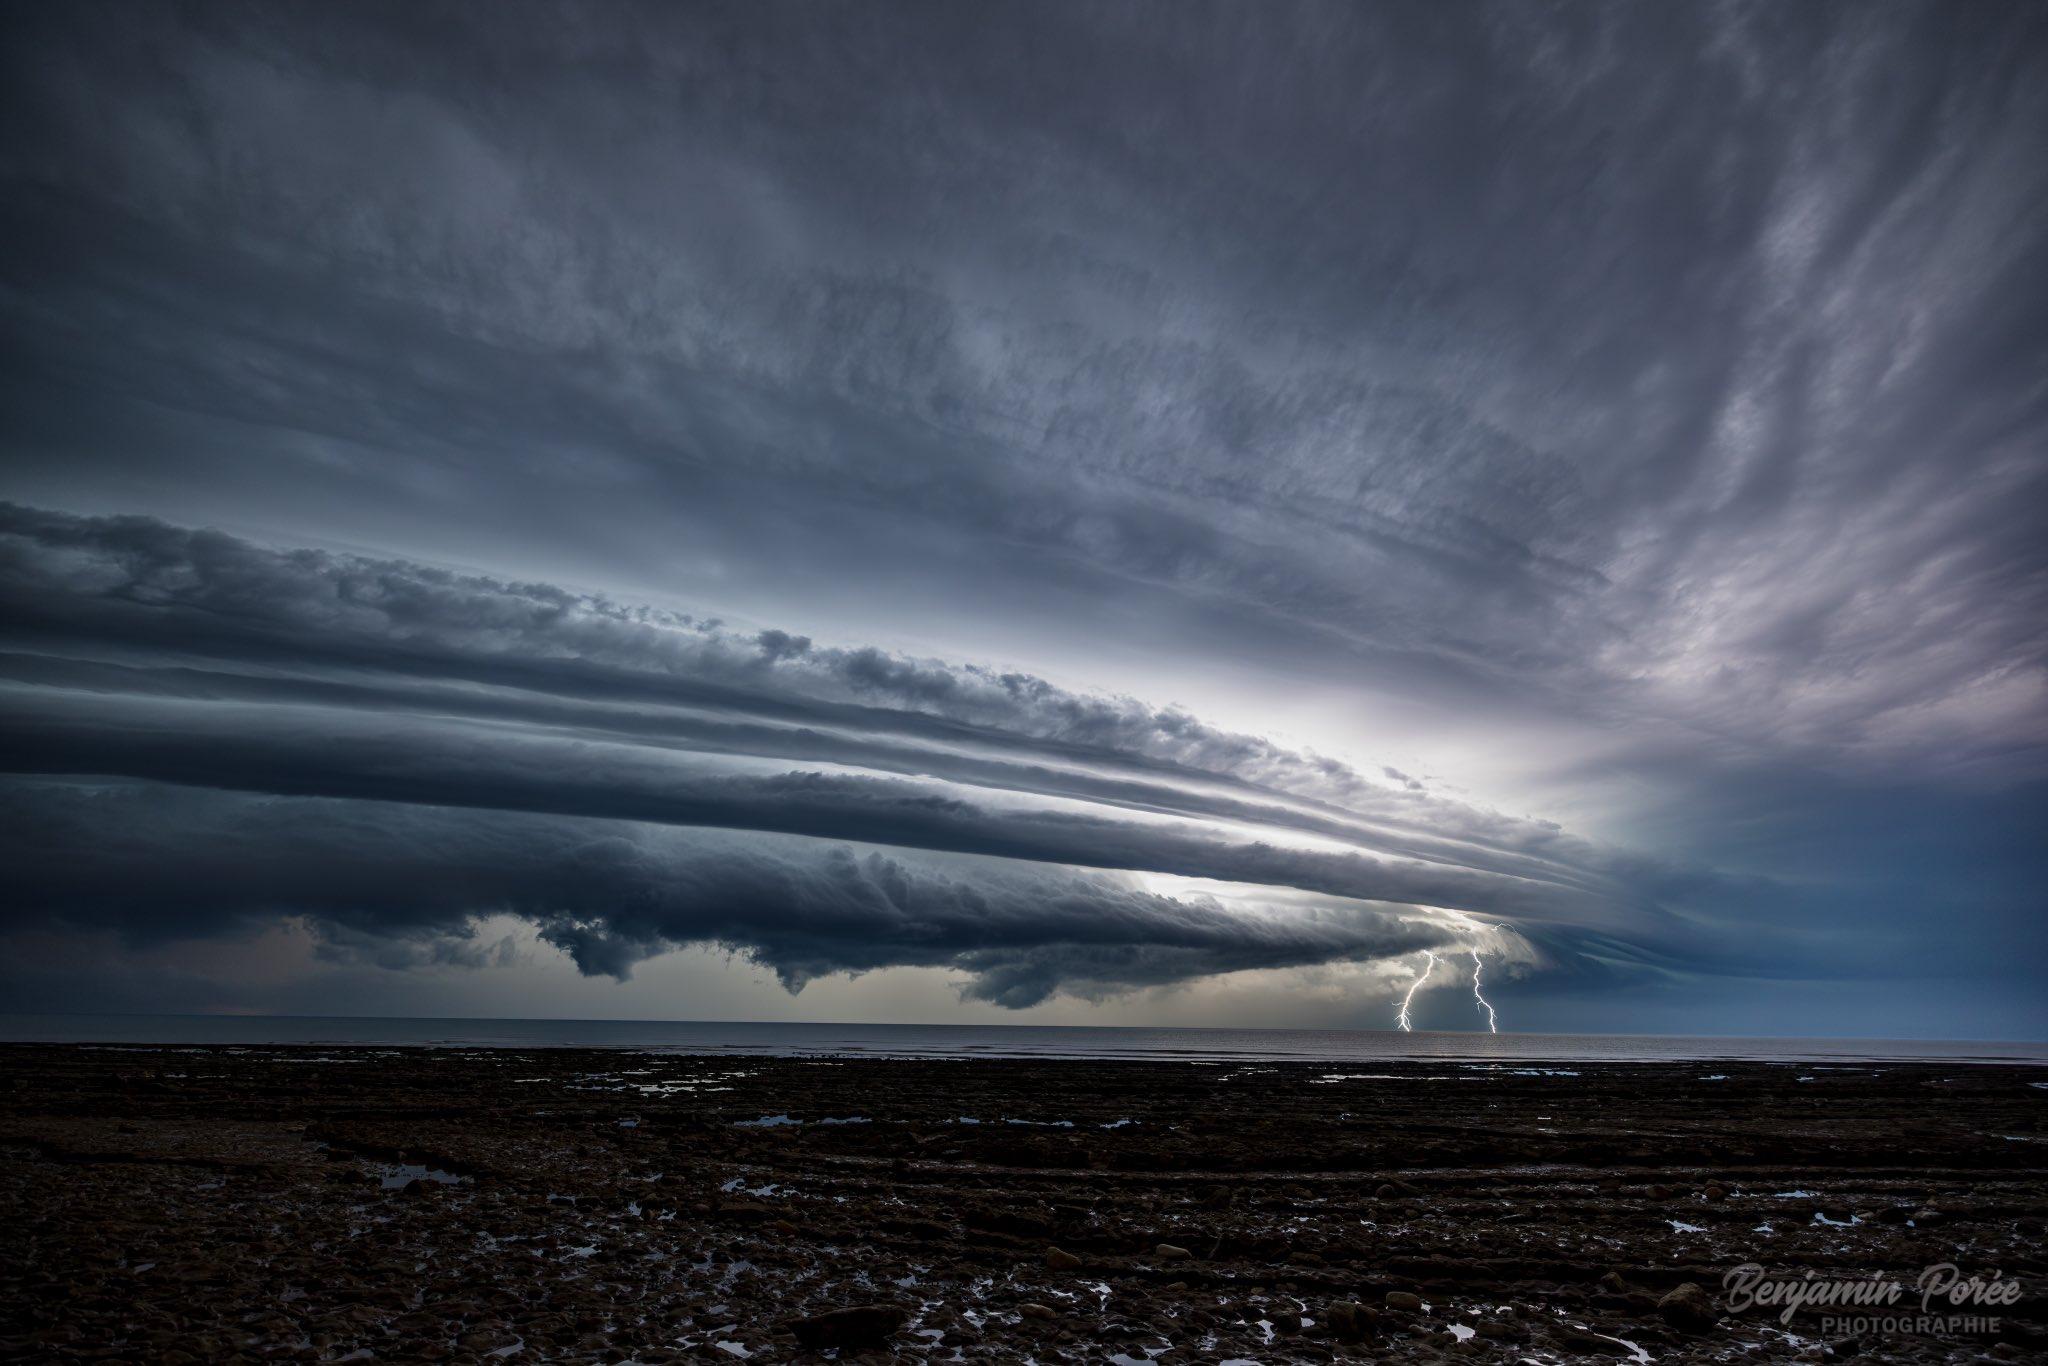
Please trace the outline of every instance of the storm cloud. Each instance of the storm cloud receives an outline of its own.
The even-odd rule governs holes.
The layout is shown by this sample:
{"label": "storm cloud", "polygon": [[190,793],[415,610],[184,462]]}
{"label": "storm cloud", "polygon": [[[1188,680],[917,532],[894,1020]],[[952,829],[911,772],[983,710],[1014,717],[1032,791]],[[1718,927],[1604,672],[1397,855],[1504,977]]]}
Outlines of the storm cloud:
{"label": "storm cloud", "polygon": [[[2048,790],[2048,394],[2048,19],[2024,5],[816,5],[81,4],[10,11],[0,71],[0,727],[14,802],[103,787],[156,809],[179,792],[230,827],[259,808],[523,832],[556,912],[480,885],[476,909],[515,907],[598,972],[681,942],[726,942],[797,982],[886,964],[944,966],[1009,1004],[1287,962],[1411,953],[1428,933],[1516,931],[1528,988],[1618,972],[1708,1001],[1716,979],[1901,980],[1934,963],[2030,1031],[2043,1019],[2020,948],[2041,943],[2039,841],[2026,833]],[[901,868],[915,909],[803,949],[680,904],[757,898],[795,921]],[[1067,917],[997,946],[932,907],[1001,881],[1003,906],[1064,896],[1145,931],[1092,948]],[[1227,886],[1199,946],[1174,940],[1145,878]],[[1270,944],[1247,895],[1357,921],[1357,937]],[[454,906],[359,887],[390,933],[461,938]],[[5,906],[12,923],[85,916],[114,889],[56,879]],[[535,861],[603,838],[641,851],[581,894]],[[209,866],[217,924],[344,907],[241,896],[230,869]],[[666,907],[637,922],[603,896]]]}
{"label": "storm cloud", "polygon": [[1112,877],[966,861],[913,861],[882,851],[808,842],[667,836],[619,823],[496,817],[359,802],[254,800],[149,787],[23,784],[7,792],[8,817],[28,848],[15,870],[15,896],[82,929],[114,928],[136,938],[223,935],[281,916],[308,917],[332,950],[396,966],[473,956],[476,919],[492,913],[527,917],[586,972],[626,978],[637,961],[693,942],[731,948],[770,968],[792,992],[815,976],[903,965],[944,967],[965,975],[968,995],[1013,1008],[1036,1004],[1057,989],[1090,995],[1256,968],[1296,967],[1395,955],[1458,941],[1456,929],[1384,908],[1278,905],[1250,915],[1205,896],[1156,896]]}
{"label": "storm cloud", "polygon": [[[1041,681],[856,650],[816,650],[777,630],[740,637],[711,624],[561,592],[328,553],[274,550],[139,519],[83,519],[16,508],[0,510],[0,591],[18,650],[0,653],[0,753],[11,772],[321,800],[241,807],[31,783],[13,824],[36,854],[16,892],[22,911],[135,933],[209,933],[261,913],[310,915],[352,937],[456,937],[473,918],[506,911],[533,919],[585,969],[624,977],[635,959],[696,941],[741,948],[796,988],[820,973],[902,965],[963,967],[987,1000],[1032,1005],[1057,986],[1095,992],[1239,970],[1391,955],[1453,941],[1521,944],[1473,917],[1602,928],[1648,942],[1670,933],[1590,844],[1368,781],[1346,768],[1121,699],[1076,697]],[[1082,869],[1199,879],[1271,894],[1247,914],[1203,896],[1158,897]],[[971,874],[942,871],[820,840],[967,857]],[[765,845],[703,840],[707,829],[804,838]],[[696,848],[644,827],[689,827]],[[1328,792],[1378,799],[1344,808]],[[62,820],[34,814],[61,798]]]}

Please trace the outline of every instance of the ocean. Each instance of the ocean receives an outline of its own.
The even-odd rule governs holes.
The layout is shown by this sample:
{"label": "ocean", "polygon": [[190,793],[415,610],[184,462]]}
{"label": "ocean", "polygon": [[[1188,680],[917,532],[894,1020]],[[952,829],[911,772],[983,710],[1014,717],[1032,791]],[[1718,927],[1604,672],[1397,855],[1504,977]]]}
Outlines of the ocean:
{"label": "ocean", "polygon": [[595,1047],[677,1053],[939,1057],[1020,1057],[1204,1062],[1291,1061],[1326,1063],[1446,1059],[1512,1062],[1630,1062],[1740,1060],[1823,1063],[1927,1061],[2048,1065],[2048,1044],[2019,1042],[1545,1034],[1348,1030],[761,1022],[178,1015],[0,1015],[0,1042],[161,1046],[372,1045],[402,1047],[495,1048]]}

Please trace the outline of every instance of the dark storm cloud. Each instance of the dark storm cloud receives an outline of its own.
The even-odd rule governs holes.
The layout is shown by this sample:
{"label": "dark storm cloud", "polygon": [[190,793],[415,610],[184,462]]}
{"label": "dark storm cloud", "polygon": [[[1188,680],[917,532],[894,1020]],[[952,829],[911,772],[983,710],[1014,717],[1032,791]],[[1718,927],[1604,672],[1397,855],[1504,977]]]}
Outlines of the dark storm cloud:
{"label": "dark storm cloud", "polygon": [[[16,630],[262,660],[306,658],[404,671],[447,672],[474,679],[646,698],[856,725],[883,717],[932,739],[971,739],[977,726],[1086,750],[1097,748],[1315,792],[1357,793],[1368,786],[1344,765],[1292,753],[1257,737],[1221,732],[1178,710],[1150,708],[1134,700],[1080,697],[1031,676],[901,658],[872,648],[822,649],[779,629],[736,635],[714,619],[627,605],[541,583],[509,583],[407,563],[308,551],[276,552],[218,532],[194,531],[139,517],[92,519],[0,504],[0,593]],[[872,701],[889,710],[869,712],[854,704]],[[799,706],[802,695],[835,706]]]}
{"label": "dark storm cloud", "polygon": [[[778,630],[738,636],[713,624],[560,591],[324,552],[275,550],[140,518],[94,519],[0,507],[0,644],[0,755],[15,774],[83,775],[397,808],[516,813],[525,832],[542,816],[614,823],[605,847],[634,848],[627,823],[844,841],[977,859],[982,881],[1008,898],[985,932],[1001,942],[1000,964],[967,942],[970,878],[920,882],[901,859],[861,862],[945,898],[959,922],[935,948],[919,916],[862,923],[863,950],[824,934],[806,958],[791,958],[797,927],[830,902],[801,878],[776,897],[737,881],[676,893],[651,920],[631,909],[674,872],[673,859],[633,860],[639,892],[589,874],[581,833],[534,840],[517,866],[562,865],[532,888],[588,882],[585,893],[507,900],[497,881],[455,909],[470,916],[507,908],[532,917],[586,969],[621,973],[635,957],[703,939],[741,946],[796,985],[818,972],[944,961],[971,971],[993,1001],[1032,1003],[1054,987],[1134,986],[1238,968],[1297,965],[1442,939],[1445,930],[1396,931],[1396,908],[1464,911],[1509,926],[1602,932],[1665,955],[1687,936],[1646,890],[1646,869],[1538,822],[1517,822],[1368,782],[1349,769],[1124,700],[1078,697],[1036,679],[903,659],[872,649],[824,650]],[[1127,938],[1100,952],[1071,927],[1083,890],[1110,885],[1075,868],[1172,875],[1380,905],[1360,915],[1377,936],[1274,942],[1275,922],[1201,903],[1138,895],[1151,912]],[[191,933],[154,890],[180,866],[162,838],[124,863],[80,858],[81,835],[42,833],[29,842],[94,867],[84,887],[31,878],[18,893],[25,911],[91,922],[108,905],[130,931],[151,932],[140,905]],[[413,889],[441,884],[366,846],[354,855],[369,872],[297,902],[266,879],[254,901],[219,890],[226,864],[191,880],[214,919],[237,924],[258,906],[324,917],[369,885],[393,935],[444,930],[445,903]],[[130,850],[144,837],[131,813],[112,799],[74,803],[69,821],[108,820],[101,837]],[[785,922],[773,943],[702,918],[702,907]],[[1170,907],[1193,907],[1205,938],[1194,948],[1159,934]],[[436,865],[459,870],[473,855],[442,839]],[[842,850],[806,859],[844,872]],[[272,854],[317,871],[331,859]],[[996,858],[1038,870],[989,873]],[[242,837],[221,845],[255,865]]]}
{"label": "dark storm cloud", "polygon": [[[1862,895],[1882,848],[1807,867],[1801,833],[1961,812],[1955,790],[2018,791],[2047,773],[2048,405],[2048,17],[2026,5],[819,5],[73,5],[10,10],[0,68],[0,490],[6,513],[4,720],[27,768],[470,810],[476,820],[690,822],[1028,862],[1229,877],[1453,906],[1522,923],[1553,958],[1781,965],[1825,974],[1855,949],[1803,939],[1802,924],[1854,924],[1902,961],[1942,950],[1949,901]],[[1438,769],[1332,736],[1357,769],[1156,705],[1056,688],[1128,640],[1151,700],[1214,665],[1288,688],[1425,702],[1490,745],[1524,742],[1574,811],[1660,793],[1655,860],[1446,798]],[[1685,871],[1728,849],[1836,897]],[[1969,912],[1981,943],[2010,942],[2038,905],[2006,894]],[[1920,860],[1946,886],[1982,861],[1960,841]],[[738,629],[674,608],[704,602],[780,629]],[[374,546],[370,557],[263,546]]]}
{"label": "dark storm cloud", "polygon": [[[142,518],[91,519],[0,505],[0,606],[15,635],[28,641],[235,659],[274,671],[255,675],[160,667],[149,670],[22,656],[6,668],[22,681],[96,692],[131,692],[207,702],[250,701],[512,721],[686,749],[839,762],[1171,813],[1284,825],[1311,834],[1376,842],[1400,855],[1471,862],[1524,876],[1566,879],[1598,855],[1548,823],[1513,820],[1370,783],[1348,767],[1128,699],[1079,696],[1028,675],[906,659],[870,648],[824,649],[780,630],[738,635],[714,623],[530,583],[510,584],[407,564],[311,551],[280,551]],[[320,666],[321,679],[278,677],[280,666]],[[450,680],[518,691],[451,690]]]}
{"label": "dark storm cloud", "polygon": [[952,968],[968,974],[972,996],[1012,1007],[1033,1005],[1057,989],[1089,995],[1251,968],[1294,967],[1404,953],[1448,942],[1444,928],[1399,918],[1390,908],[1314,907],[1249,917],[1203,896],[1153,896],[1112,878],[1044,868],[998,867],[969,860],[918,864],[887,853],[807,842],[696,836],[685,840],[609,822],[548,820],[331,800],[280,801],[147,787],[108,788],[33,782],[0,790],[8,821],[26,837],[14,892],[24,904],[61,909],[66,925],[159,936],[215,933],[283,915],[310,916],[334,951],[375,955],[392,964],[474,959],[492,948],[474,943],[473,917],[499,911],[529,917],[586,972],[626,976],[636,961],[691,942],[725,945],[773,969],[792,991],[814,976],[906,964]]}

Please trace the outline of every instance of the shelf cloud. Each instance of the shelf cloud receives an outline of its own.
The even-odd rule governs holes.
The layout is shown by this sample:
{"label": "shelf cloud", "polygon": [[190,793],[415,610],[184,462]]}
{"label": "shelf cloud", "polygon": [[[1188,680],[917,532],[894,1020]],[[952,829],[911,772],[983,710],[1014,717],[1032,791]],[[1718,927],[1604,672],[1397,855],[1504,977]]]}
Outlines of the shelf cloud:
{"label": "shelf cloud", "polygon": [[[1366,959],[1458,942],[1513,940],[1514,925],[1595,928],[1652,944],[1675,929],[1608,854],[1547,824],[1505,819],[1126,699],[1076,696],[1039,680],[856,649],[819,649],[778,630],[739,635],[707,621],[526,585],[317,551],[279,550],[139,518],[92,519],[12,507],[0,509],[0,587],[8,620],[0,748],[18,783],[14,828],[35,831],[18,909],[149,934],[208,931],[263,914],[307,914],[362,935],[459,937],[472,919],[507,910],[530,918],[586,970],[625,977],[635,959],[693,942],[743,949],[797,988],[816,974],[897,965],[962,967],[987,999],[1028,1006],[1059,986],[1094,992],[1258,968]],[[1143,892],[1126,874],[1222,883],[1252,904]],[[172,798],[166,784],[209,793]]]}

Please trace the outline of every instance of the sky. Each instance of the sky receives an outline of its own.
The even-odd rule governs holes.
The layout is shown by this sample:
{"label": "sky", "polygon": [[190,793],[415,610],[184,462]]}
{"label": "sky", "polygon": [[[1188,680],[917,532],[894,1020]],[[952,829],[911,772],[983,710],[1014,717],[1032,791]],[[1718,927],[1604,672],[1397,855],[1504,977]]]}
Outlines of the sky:
{"label": "sky", "polygon": [[0,996],[22,1010],[1385,1027],[1433,954],[1416,1027],[1480,1029],[1472,962],[1506,1031],[2044,1039],[2048,1011],[2048,10],[2037,4],[831,4],[80,4],[7,8],[0,110]]}

